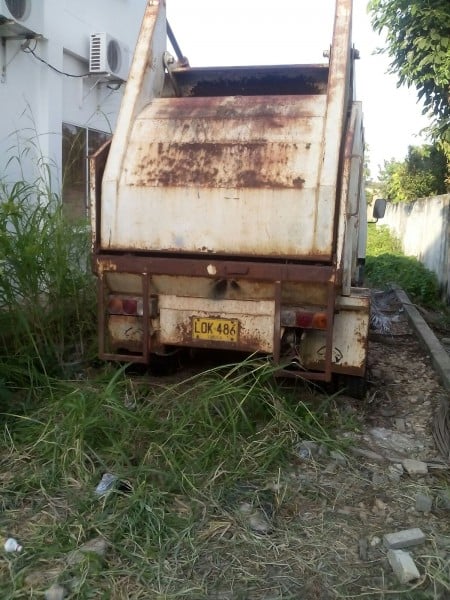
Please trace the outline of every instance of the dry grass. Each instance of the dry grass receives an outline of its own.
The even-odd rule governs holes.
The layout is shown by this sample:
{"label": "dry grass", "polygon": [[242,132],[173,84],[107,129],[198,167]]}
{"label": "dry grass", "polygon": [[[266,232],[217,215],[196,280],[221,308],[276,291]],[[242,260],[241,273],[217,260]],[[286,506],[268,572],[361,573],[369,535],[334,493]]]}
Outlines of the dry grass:
{"label": "dry grass", "polygon": [[[349,458],[346,466],[337,465],[327,456],[301,460],[296,449],[300,439],[317,439],[325,448],[346,448],[341,434],[357,427],[335,398],[327,400],[313,391],[284,389],[273,383],[271,366],[255,361],[213,370],[179,384],[151,389],[133,382],[120,370],[100,380],[67,383],[54,390],[54,401],[41,403],[40,407],[23,405],[20,413],[4,415],[2,466],[2,532],[16,536],[25,545],[22,555],[3,554],[0,564],[0,597],[5,598],[39,598],[54,580],[71,590],[70,598],[155,599],[243,599],[247,600],[361,598],[447,598],[450,588],[448,557],[437,534],[450,536],[450,527],[438,508],[427,519],[428,543],[413,552],[423,578],[413,585],[400,586],[390,570],[382,544],[370,545],[374,538],[382,538],[383,532],[410,527],[417,518],[409,509],[422,485],[407,478],[392,486],[374,486],[366,467]],[[104,558],[89,554],[74,565],[68,558],[73,550],[99,535],[109,543]],[[128,484],[99,499],[92,491],[104,471],[114,472]],[[240,508],[246,502],[270,521],[272,532],[264,535],[254,532]],[[368,555],[362,560],[358,551],[360,538],[368,540]]]}

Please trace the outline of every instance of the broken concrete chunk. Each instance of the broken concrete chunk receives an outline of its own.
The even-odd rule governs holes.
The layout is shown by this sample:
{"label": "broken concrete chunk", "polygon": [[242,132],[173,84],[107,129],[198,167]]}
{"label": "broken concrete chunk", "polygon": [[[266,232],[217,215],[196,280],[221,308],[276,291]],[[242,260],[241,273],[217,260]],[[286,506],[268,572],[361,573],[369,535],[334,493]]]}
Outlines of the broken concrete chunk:
{"label": "broken concrete chunk", "polygon": [[404,459],[402,462],[403,466],[407,472],[411,475],[426,475],[428,472],[428,468],[427,464],[421,461],[412,459]]}
{"label": "broken concrete chunk", "polygon": [[431,511],[433,503],[433,499],[425,494],[419,493],[416,496],[415,506],[415,510],[419,512],[428,513]]}
{"label": "broken concrete chunk", "polygon": [[391,550],[388,551],[387,556],[391,567],[401,583],[407,583],[420,577],[420,574],[410,554],[402,550]]}
{"label": "broken concrete chunk", "polygon": [[57,584],[53,584],[45,593],[45,600],[64,600],[68,594],[67,590],[62,586]]}
{"label": "broken concrete chunk", "polygon": [[410,547],[424,543],[426,539],[425,534],[418,528],[411,528],[413,529],[404,530],[392,533],[385,534],[383,538],[385,546],[389,549],[396,549]]}

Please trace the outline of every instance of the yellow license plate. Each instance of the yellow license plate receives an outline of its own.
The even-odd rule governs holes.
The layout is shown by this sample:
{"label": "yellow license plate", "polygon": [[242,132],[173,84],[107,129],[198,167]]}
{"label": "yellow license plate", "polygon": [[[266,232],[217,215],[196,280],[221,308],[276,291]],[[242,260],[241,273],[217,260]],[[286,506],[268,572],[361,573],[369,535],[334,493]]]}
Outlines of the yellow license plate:
{"label": "yellow license plate", "polygon": [[239,334],[239,319],[208,318],[192,317],[192,339],[214,341],[237,342]]}

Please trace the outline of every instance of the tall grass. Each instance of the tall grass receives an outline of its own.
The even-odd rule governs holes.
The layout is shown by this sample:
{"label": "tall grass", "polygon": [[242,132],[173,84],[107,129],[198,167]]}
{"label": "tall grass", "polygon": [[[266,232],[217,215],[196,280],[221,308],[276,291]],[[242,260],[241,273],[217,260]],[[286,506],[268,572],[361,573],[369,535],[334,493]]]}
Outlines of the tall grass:
{"label": "tall grass", "polygon": [[94,283],[89,267],[89,234],[86,224],[73,225],[67,222],[63,214],[60,198],[51,188],[50,169],[44,169],[43,174],[32,182],[18,181],[10,185],[0,180],[0,377],[3,381],[3,387],[20,382],[32,387],[37,381],[61,374],[71,361],[78,360],[87,353],[86,342],[93,338],[95,304]]}

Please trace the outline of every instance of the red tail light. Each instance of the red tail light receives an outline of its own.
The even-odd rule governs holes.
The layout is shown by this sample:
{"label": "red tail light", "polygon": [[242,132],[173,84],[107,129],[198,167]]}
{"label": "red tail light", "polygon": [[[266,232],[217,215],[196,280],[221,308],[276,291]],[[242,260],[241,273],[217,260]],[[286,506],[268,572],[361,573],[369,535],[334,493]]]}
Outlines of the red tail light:
{"label": "red tail light", "polygon": [[302,328],[311,328],[313,321],[314,314],[313,313],[303,312],[296,312],[295,316],[296,326]]}
{"label": "red tail light", "polygon": [[125,299],[122,301],[123,313],[126,315],[136,315],[137,313],[137,304],[138,306],[137,300],[133,299]]}
{"label": "red tail light", "polygon": [[328,322],[326,313],[318,311],[298,309],[283,309],[281,312],[281,325],[287,327],[297,327],[303,329],[315,329],[326,330]]}
{"label": "red tail light", "polygon": [[130,297],[124,297],[114,296],[110,295],[108,299],[108,304],[107,309],[109,314],[132,316],[143,316],[143,303],[142,298]]}
{"label": "red tail light", "polygon": [[114,297],[109,297],[108,304],[108,313],[111,314],[122,314],[123,309],[122,308],[122,301],[120,298]]}

